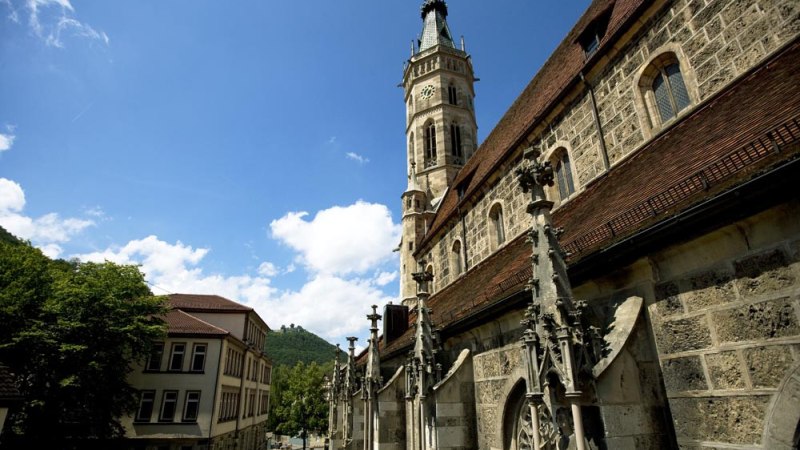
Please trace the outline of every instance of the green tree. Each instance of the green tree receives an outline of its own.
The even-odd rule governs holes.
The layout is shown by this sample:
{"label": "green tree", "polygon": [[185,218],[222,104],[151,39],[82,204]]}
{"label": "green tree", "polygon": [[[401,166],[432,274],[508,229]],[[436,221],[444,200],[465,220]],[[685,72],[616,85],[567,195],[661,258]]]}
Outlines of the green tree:
{"label": "green tree", "polygon": [[278,434],[294,436],[299,435],[303,440],[303,448],[305,449],[307,436],[309,432],[320,434],[326,433],[328,425],[328,404],[325,397],[324,382],[324,377],[332,368],[317,365],[314,361],[308,365],[299,362],[293,367],[279,366],[277,372],[273,374],[272,396],[269,427]]}
{"label": "green tree", "polygon": [[120,265],[108,262],[100,264],[50,260],[27,243],[0,242],[0,333],[0,359],[15,375],[24,399],[23,406],[9,418],[11,428],[3,435],[4,439],[47,440],[70,442],[86,439],[115,439],[125,434],[120,422],[120,417],[136,408],[136,393],[126,380],[135,363],[145,360],[153,341],[163,338],[165,326],[160,316],[166,311],[163,299],[152,295],[137,267]]}

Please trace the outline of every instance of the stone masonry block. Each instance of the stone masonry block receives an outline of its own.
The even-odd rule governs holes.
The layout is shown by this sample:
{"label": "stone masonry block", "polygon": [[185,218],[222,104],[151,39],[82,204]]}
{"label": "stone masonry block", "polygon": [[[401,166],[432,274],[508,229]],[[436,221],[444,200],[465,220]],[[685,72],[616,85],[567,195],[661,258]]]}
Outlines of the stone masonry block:
{"label": "stone masonry block", "polygon": [[655,286],[655,291],[656,307],[659,314],[666,316],[681,313],[683,312],[683,307],[679,298],[678,295],[680,291],[676,282],[667,282],[665,283],[661,283]]}
{"label": "stone masonry block", "polygon": [[790,269],[788,259],[782,251],[776,249],[770,251],[751,256],[735,262],[734,264],[738,287],[742,296],[761,294],[790,286],[795,283],[795,278]]}
{"label": "stone masonry block", "polygon": [[793,364],[793,360],[789,346],[769,346],[765,347],[752,348],[745,351],[745,356],[753,384],[754,388],[776,388],[785,377],[788,370]]}
{"label": "stone masonry block", "polygon": [[732,274],[722,270],[714,270],[695,275],[689,279],[689,285],[691,290],[685,294],[685,299],[686,305],[689,311],[701,310],[713,305],[721,304],[736,300],[736,296],[733,287]]}
{"label": "stone masonry block", "polygon": [[706,390],[708,388],[703,369],[701,360],[699,356],[693,356],[684,358],[670,359],[663,362],[663,371],[664,379],[668,392],[675,392],[695,390]]}
{"label": "stone masonry block", "polygon": [[713,389],[742,389],[746,387],[743,375],[742,366],[736,351],[729,351],[715,354],[710,354],[705,356]]}
{"label": "stone masonry block", "polygon": [[691,318],[669,321],[665,321],[655,325],[655,333],[659,351],[663,355],[692,350],[697,350],[709,347],[711,343],[710,331],[708,327],[704,316],[700,316]]}
{"label": "stone masonry block", "polygon": [[765,339],[798,335],[800,331],[794,309],[788,297],[777,300],[746,305],[714,313],[713,320],[716,327],[717,335],[721,342],[733,342]]}
{"label": "stone masonry block", "polygon": [[766,396],[738,396],[736,397],[697,398],[676,398],[669,400],[676,432],[678,439],[688,439],[746,445],[759,445],[764,425],[763,421],[770,398]]}

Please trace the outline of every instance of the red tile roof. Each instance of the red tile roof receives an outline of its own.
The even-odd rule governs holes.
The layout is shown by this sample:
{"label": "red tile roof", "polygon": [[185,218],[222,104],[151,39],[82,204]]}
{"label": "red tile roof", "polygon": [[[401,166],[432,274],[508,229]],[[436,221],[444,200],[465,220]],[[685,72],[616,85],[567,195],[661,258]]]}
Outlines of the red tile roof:
{"label": "red tile roof", "polygon": [[214,295],[182,294],[169,294],[169,305],[173,308],[191,312],[244,312],[253,311],[253,308],[251,308],[220,296]]}
{"label": "red tile roof", "polygon": [[553,213],[553,222],[566,230],[560,239],[565,248],[574,253],[573,261],[632,233],[650,223],[657,222],[685,207],[692,198],[706,198],[729,183],[761,169],[770,162],[787,157],[774,152],[769,136],[784,145],[799,140],[797,120],[800,116],[800,45],[796,42],[771,61],[724,91],[651,142],[589,186],[578,196]]}
{"label": "red tile roof", "polygon": [[[649,199],[664,193],[672,195],[675,186],[684,186],[687,180],[694,180],[700,171],[707,173],[708,189],[684,189],[679,200],[646,221],[632,222],[624,232],[604,236],[581,256],[610,245],[654,222],[661,221],[725,189],[800,153],[800,39],[749,75],[732,84],[714,98],[638,151],[553,214],[554,224],[566,230],[559,240],[568,248],[574,241],[604,225],[610,218],[623,217]],[[496,305],[521,290],[532,272],[530,265],[530,247],[522,235],[472,269],[463,277],[431,297],[428,303],[436,327],[446,328],[461,319],[478,313],[488,307]],[[381,350],[381,354],[395,354],[409,345],[415,330],[411,326],[402,336]],[[783,148],[781,153],[775,153],[769,136]],[[413,323],[416,317],[412,314],[408,322]]]}
{"label": "red tile roof", "polygon": [[[430,298],[428,305],[431,309],[431,319],[436,327],[446,326],[475,312],[489,306],[494,305],[513,294],[519,292],[528,281],[532,273],[529,256],[531,252],[524,235],[519,237],[473,268],[466,274]],[[414,336],[415,328],[411,325],[403,335],[391,342],[382,352],[393,352],[408,346]],[[410,314],[409,324],[416,322],[416,314]]]}
{"label": "red tile roof", "polygon": [[168,326],[168,335],[192,335],[215,336],[227,336],[229,332],[193,316],[179,309],[173,309],[165,314],[164,319]]}
{"label": "red tile roof", "polygon": [[[570,85],[577,81],[582,70],[607,49],[619,30],[649,4],[643,0],[595,0],[512,105],[473,156],[459,172],[451,185],[455,187],[466,180],[468,184],[462,198],[466,200],[481,187],[494,170],[514,149],[518,144],[558,101]],[[426,245],[457,211],[459,200],[456,189],[450,189],[443,200],[429,230],[418,249],[423,251]],[[587,60],[583,50],[576,40],[591,23],[608,13],[608,26],[592,59]]]}

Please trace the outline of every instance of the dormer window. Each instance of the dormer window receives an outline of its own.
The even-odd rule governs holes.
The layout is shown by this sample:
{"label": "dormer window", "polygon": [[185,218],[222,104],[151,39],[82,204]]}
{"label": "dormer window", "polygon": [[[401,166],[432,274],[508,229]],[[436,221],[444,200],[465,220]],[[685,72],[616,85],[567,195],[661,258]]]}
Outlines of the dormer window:
{"label": "dormer window", "polygon": [[578,38],[577,41],[581,46],[587,59],[591,57],[598,49],[601,41],[606,32],[611,11],[609,10],[602,13],[591,22],[584,30]]}

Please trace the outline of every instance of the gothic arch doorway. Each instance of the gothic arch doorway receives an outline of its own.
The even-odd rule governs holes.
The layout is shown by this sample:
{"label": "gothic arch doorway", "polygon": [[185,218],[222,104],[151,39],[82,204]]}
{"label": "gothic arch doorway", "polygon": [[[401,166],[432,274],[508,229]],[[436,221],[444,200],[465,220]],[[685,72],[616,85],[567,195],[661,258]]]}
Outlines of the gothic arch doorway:
{"label": "gothic arch doorway", "polygon": [[535,449],[533,443],[533,435],[531,415],[531,409],[525,397],[525,383],[521,378],[509,393],[504,410],[503,433],[503,449],[508,450],[559,450],[560,434],[551,414],[551,409],[546,403],[539,406],[540,437],[542,435],[542,443],[539,449]]}
{"label": "gothic arch doorway", "polygon": [[800,446],[800,364],[794,366],[778,388],[778,392],[771,403],[765,422],[766,424],[762,443],[764,448],[784,450],[798,450]]}

